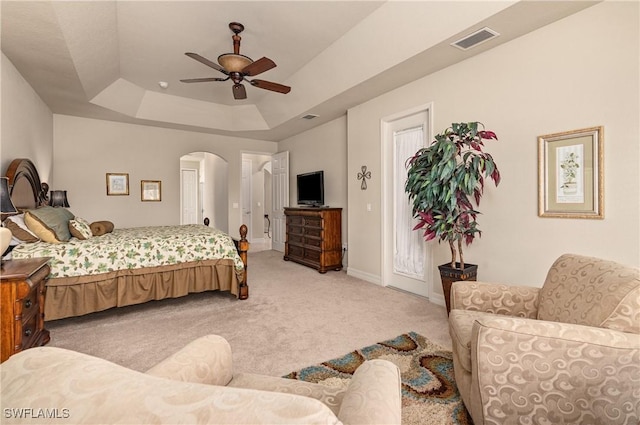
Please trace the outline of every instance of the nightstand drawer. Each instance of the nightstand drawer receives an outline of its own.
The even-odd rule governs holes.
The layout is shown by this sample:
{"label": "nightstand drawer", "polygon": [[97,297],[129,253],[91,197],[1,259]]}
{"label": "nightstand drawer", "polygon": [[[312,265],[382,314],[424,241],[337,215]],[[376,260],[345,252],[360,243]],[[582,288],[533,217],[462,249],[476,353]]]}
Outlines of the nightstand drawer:
{"label": "nightstand drawer", "polygon": [[0,275],[1,287],[1,295],[0,322],[1,326],[0,339],[0,362],[4,361],[17,352],[36,346],[40,346],[49,342],[50,335],[44,324],[44,306],[46,294],[46,284],[50,269],[48,265],[49,258],[25,259],[7,260],[2,263],[2,271]]}
{"label": "nightstand drawer", "polygon": [[32,315],[26,322],[23,322],[21,332],[21,337],[22,341],[21,346],[21,350],[24,349],[29,348],[33,346],[35,337],[37,332],[38,318],[36,315]]}
{"label": "nightstand drawer", "polygon": [[38,307],[38,287],[35,287],[28,295],[28,296],[21,301],[22,305],[22,314],[23,322],[28,319],[32,315],[37,313]]}

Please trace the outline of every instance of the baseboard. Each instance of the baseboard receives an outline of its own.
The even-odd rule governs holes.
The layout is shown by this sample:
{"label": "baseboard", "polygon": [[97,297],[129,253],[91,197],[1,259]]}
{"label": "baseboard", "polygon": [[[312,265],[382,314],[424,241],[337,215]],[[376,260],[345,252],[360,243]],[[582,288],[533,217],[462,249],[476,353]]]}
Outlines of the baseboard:
{"label": "baseboard", "polygon": [[431,294],[430,298],[429,296],[429,301],[432,303],[443,306],[446,306],[445,300],[443,295],[439,294]]}
{"label": "baseboard", "polygon": [[347,267],[347,275],[355,277],[371,283],[378,284],[376,285],[382,286],[382,282],[380,276],[375,275],[355,269],[351,267]]}

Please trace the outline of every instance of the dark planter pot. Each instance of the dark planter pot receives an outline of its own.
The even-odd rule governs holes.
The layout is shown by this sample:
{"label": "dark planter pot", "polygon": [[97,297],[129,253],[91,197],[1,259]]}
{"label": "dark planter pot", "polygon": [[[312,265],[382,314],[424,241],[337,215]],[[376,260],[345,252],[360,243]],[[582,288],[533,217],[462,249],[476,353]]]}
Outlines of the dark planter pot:
{"label": "dark planter pot", "polygon": [[456,281],[476,281],[477,275],[477,270],[478,266],[473,264],[465,264],[464,269],[459,269],[460,263],[456,263],[456,268],[452,268],[450,262],[442,265],[438,266],[440,272],[443,289],[446,304],[447,316],[450,312],[450,297],[452,284]]}

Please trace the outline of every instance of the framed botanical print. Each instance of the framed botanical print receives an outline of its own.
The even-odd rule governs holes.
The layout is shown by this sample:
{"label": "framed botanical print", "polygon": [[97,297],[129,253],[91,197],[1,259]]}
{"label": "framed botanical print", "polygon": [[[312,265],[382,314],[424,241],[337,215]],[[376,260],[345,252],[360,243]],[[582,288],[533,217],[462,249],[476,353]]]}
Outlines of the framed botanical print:
{"label": "framed botanical print", "polygon": [[141,201],[154,201],[158,202],[161,201],[161,181],[151,180],[141,180]]}
{"label": "framed botanical print", "polygon": [[106,185],[107,195],[111,196],[118,195],[129,195],[129,177],[128,173],[106,173]]}
{"label": "framed botanical print", "polygon": [[576,218],[591,218],[600,219],[604,218],[603,140],[604,134],[603,126],[595,127],[539,136],[538,141],[538,177],[539,217]]}

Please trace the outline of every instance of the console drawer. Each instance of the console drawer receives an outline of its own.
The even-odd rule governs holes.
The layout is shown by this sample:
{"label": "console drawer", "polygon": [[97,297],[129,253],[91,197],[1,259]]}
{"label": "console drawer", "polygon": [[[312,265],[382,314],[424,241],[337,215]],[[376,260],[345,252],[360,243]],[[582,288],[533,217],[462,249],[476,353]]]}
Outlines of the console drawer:
{"label": "console drawer", "polygon": [[304,251],[305,251],[303,247],[289,244],[288,249],[288,255],[291,257],[304,258]]}
{"label": "console drawer", "polygon": [[321,251],[312,249],[305,249],[304,252],[304,258],[315,262],[319,262],[321,257]]}
{"label": "console drawer", "polygon": [[296,244],[303,245],[305,241],[305,239],[303,235],[292,233],[288,233],[288,242],[292,244]]}

